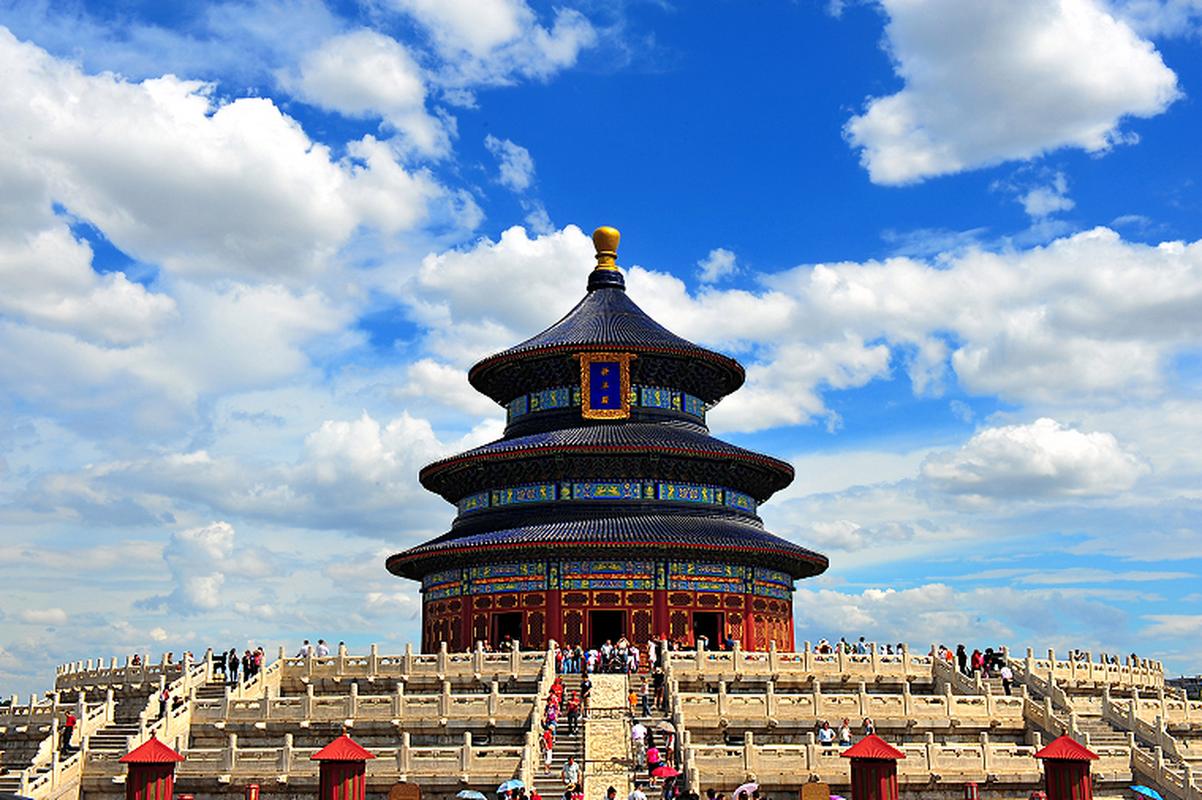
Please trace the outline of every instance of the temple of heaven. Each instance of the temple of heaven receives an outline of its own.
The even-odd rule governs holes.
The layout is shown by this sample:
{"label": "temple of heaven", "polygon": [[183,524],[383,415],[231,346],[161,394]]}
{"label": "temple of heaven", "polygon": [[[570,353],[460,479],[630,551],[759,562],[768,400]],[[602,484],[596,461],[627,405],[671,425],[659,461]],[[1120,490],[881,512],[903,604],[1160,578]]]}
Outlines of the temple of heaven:
{"label": "temple of heaven", "polygon": [[679,338],[654,321],[628,297],[616,260],[619,231],[604,226],[593,234],[598,263],[589,276],[586,296],[562,319],[529,340],[480,361],[469,372],[470,385],[507,409],[507,426],[501,439],[428,465],[419,473],[422,485],[458,507],[450,532],[386,560],[391,573],[422,582],[424,651],[465,649],[478,641],[497,643],[509,636],[524,648],[543,648],[549,640],[588,647],[625,637],[640,646],[655,636],[690,644],[703,634],[713,648],[735,639],[746,649],[793,649],[792,598],[794,580],[823,573],[828,558],[766,532],[756,508],[794,478],[790,464],[711,438],[705,423],[707,410],[743,384],[745,371],[737,361]]}

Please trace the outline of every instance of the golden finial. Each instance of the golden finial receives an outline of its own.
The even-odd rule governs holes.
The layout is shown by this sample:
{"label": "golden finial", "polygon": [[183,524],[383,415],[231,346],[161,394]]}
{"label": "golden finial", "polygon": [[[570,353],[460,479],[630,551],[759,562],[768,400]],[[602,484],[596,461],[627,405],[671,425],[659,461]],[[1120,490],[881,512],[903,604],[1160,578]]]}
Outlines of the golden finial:
{"label": "golden finial", "polygon": [[617,270],[616,255],[620,239],[620,233],[615,227],[603,226],[596,229],[592,236],[596,251],[597,269]]}

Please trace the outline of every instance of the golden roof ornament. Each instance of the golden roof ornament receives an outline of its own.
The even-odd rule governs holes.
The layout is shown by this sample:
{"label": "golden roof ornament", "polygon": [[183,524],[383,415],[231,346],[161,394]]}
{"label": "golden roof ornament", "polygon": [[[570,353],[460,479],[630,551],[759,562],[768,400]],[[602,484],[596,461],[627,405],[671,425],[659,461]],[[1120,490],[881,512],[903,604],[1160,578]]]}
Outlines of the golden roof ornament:
{"label": "golden roof ornament", "polygon": [[595,269],[617,270],[616,256],[620,238],[620,232],[615,228],[608,226],[599,227],[593,232],[592,237],[596,251],[597,264]]}

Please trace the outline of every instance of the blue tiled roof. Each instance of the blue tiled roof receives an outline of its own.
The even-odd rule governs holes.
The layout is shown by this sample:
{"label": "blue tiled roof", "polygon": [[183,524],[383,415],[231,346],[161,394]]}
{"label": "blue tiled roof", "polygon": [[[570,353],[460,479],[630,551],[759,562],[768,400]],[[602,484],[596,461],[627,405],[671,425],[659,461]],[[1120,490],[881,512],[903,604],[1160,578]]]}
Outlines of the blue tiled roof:
{"label": "blue tiled roof", "polygon": [[734,359],[701,347],[672,333],[650,317],[629,298],[623,288],[608,287],[592,290],[563,318],[542,332],[513,347],[488,357],[477,363],[469,372],[469,380],[479,391],[489,394],[489,375],[493,369],[524,355],[546,354],[566,350],[613,348],[628,352],[653,352],[700,359],[710,363],[726,376],[721,394],[727,394],[739,387],[744,379],[743,369]]}
{"label": "blue tiled roof", "polygon": [[617,547],[627,552],[640,548],[663,549],[698,552],[721,552],[727,557],[753,560],[780,565],[796,578],[812,576],[825,570],[828,563],[826,557],[769,533],[754,521],[710,514],[644,514],[580,519],[531,525],[466,535],[451,532],[388,559],[388,569],[396,574],[414,578],[431,568],[418,563],[432,559],[459,559],[476,553],[489,558],[516,550],[539,550],[578,547],[598,548]]}
{"label": "blue tiled roof", "polygon": [[681,452],[699,457],[733,458],[759,465],[778,476],[776,489],[786,487],[793,477],[793,468],[787,463],[722,441],[708,435],[704,427],[681,421],[655,423],[631,423],[587,426],[552,430],[510,439],[501,439],[429,465],[422,470],[420,477],[425,487],[438,491],[431,482],[439,474],[465,461],[498,458],[525,452],[545,458],[552,457],[555,450],[596,447],[636,450],[665,454]]}

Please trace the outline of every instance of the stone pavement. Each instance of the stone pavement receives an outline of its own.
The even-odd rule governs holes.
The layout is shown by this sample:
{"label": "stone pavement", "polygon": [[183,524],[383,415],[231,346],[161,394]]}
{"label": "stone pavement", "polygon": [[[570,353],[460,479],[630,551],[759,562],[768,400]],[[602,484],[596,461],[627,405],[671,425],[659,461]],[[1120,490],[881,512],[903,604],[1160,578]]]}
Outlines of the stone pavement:
{"label": "stone pavement", "polygon": [[607,788],[612,785],[617,789],[619,799],[624,800],[631,791],[629,737],[631,718],[628,705],[626,676],[621,674],[594,674],[592,678],[593,685],[590,714],[585,727],[585,760],[586,764],[584,787],[585,800],[604,800]]}

